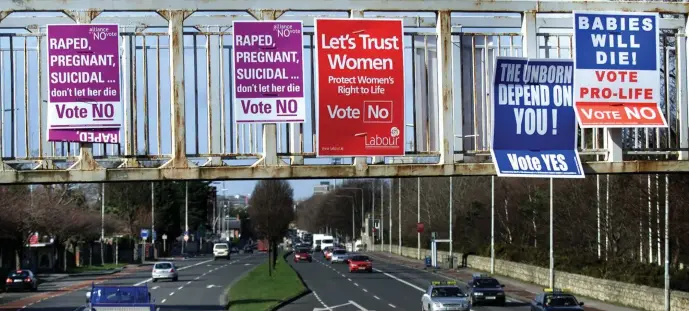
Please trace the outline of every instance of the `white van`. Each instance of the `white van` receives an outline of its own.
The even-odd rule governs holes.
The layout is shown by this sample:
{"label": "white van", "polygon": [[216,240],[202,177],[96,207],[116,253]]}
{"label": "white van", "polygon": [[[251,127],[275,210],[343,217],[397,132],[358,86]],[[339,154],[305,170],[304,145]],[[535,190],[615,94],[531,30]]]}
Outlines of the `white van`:
{"label": "white van", "polygon": [[327,247],[333,247],[334,245],[334,239],[333,237],[329,235],[319,234],[314,234],[313,237],[313,246],[315,251],[318,246],[320,250],[322,250]]}

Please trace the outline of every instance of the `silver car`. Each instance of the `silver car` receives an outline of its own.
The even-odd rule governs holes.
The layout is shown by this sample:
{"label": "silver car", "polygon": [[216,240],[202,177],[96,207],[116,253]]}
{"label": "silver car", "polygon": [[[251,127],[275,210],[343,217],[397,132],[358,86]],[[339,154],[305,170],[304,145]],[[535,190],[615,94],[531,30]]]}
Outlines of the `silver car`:
{"label": "silver car", "polygon": [[169,279],[173,281],[178,281],[178,270],[172,262],[158,262],[154,264],[152,272],[152,281],[155,282],[160,279]]}
{"label": "silver car", "polygon": [[346,250],[342,249],[337,249],[332,252],[331,257],[331,261],[330,259],[331,264],[334,263],[344,263],[349,257],[349,255]]}
{"label": "silver car", "polygon": [[471,304],[468,296],[457,286],[455,282],[435,282],[429,287],[422,297],[421,304],[422,302],[422,311],[444,311],[448,310],[467,311],[471,310]]}

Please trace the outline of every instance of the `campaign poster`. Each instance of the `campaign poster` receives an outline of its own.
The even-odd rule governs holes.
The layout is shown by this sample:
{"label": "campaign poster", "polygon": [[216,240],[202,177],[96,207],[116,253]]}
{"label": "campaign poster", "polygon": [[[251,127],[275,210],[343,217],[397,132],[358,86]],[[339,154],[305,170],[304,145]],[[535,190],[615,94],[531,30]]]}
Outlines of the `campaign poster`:
{"label": "campaign poster", "polygon": [[234,21],[233,26],[233,35],[234,47],[232,56],[233,62],[233,98],[236,123],[300,123],[305,121],[305,113],[303,45],[302,21]]}
{"label": "campaign poster", "polygon": [[497,57],[493,79],[493,124],[491,152],[498,176],[513,177],[557,178],[585,178],[576,146],[577,131],[572,92],[573,86],[573,64],[571,60],[514,58],[510,57]]}
{"label": "campaign poster", "polygon": [[667,127],[666,120],[660,109],[659,104],[661,100],[660,85],[659,17],[657,13],[632,13],[620,12],[608,13],[574,12],[574,44],[573,48],[575,69],[574,76],[574,105],[581,128],[604,127]]}
{"label": "campaign poster", "polygon": [[85,24],[83,25],[47,25],[47,34],[48,82],[49,94],[47,118],[48,141],[104,143],[119,143],[123,114],[123,107],[121,101],[120,72],[119,27],[114,24]]}
{"label": "campaign poster", "polygon": [[401,156],[405,154],[404,124],[405,109],[404,56],[403,24],[401,20],[365,19],[325,19],[316,19],[315,25],[317,89],[316,100],[318,129],[317,152],[318,156]]}

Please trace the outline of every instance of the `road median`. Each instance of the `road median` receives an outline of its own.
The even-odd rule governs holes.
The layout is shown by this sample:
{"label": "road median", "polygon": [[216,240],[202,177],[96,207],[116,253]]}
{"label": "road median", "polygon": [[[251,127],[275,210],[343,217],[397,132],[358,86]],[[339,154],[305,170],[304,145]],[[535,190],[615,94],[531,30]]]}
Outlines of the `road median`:
{"label": "road median", "polygon": [[268,262],[259,265],[249,272],[229,288],[228,292],[228,309],[234,311],[263,311],[272,310],[307,293],[308,289],[304,285],[299,276],[285,260],[279,260],[271,275],[269,275],[268,266]]}

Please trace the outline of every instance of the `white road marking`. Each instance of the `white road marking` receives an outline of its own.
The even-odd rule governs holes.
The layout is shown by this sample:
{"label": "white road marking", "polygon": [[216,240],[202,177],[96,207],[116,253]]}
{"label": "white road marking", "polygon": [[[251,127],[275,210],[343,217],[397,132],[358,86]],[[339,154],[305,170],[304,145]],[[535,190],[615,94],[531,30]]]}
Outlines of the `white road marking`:
{"label": "white road marking", "polygon": [[353,283],[354,285],[358,287],[360,285],[357,283]]}
{"label": "white road marking", "polygon": [[177,289],[180,290],[181,290],[185,287],[183,286],[181,286]]}
{"label": "white road marking", "polygon": [[359,305],[355,302],[351,300],[349,300],[349,304],[350,303],[358,308],[363,311],[369,311],[363,307]]}
{"label": "white road marking", "polygon": [[378,300],[380,300],[380,298],[379,297],[374,295],[373,297]]}
{"label": "white road marking", "polygon": [[168,295],[170,296],[174,295],[175,292],[172,292]]}
{"label": "white road marking", "polygon": [[161,303],[165,303],[166,301],[166,299],[162,299],[161,302]]}
{"label": "white road marking", "polygon": [[217,286],[213,285],[212,283],[211,285],[206,285],[208,286],[205,288],[210,289]]}
{"label": "white road marking", "polygon": [[397,307],[392,304],[388,304],[390,307],[395,308]]}
{"label": "white road marking", "polygon": [[245,266],[250,266],[252,264],[246,263]]}
{"label": "white road marking", "polygon": [[161,287],[158,286],[156,286],[151,289],[153,290],[155,290]]}
{"label": "white road marking", "polygon": [[352,281],[351,278],[348,278],[349,281]]}
{"label": "white road marking", "polygon": [[374,270],[383,274],[400,282],[405,284],[422,292],[425,292],[425,290],[415,285],[390,274],[386,273],[385,272],[375,268],[372,270]]}
{"label": "white road marking", "polygon": [[328,307],[321,299],[315,291],[312,292],[316,298],[326,309],[326,310],[330,310],[330,308],[328,308]]}
{"label": "white road marking", "polygon": [[365,292],[369,292],[365,289],[361,289]]}
{"label": "white road marking", "polygon": [[191,281],[189,281],[186,283],[187,285],[191,284]]}

